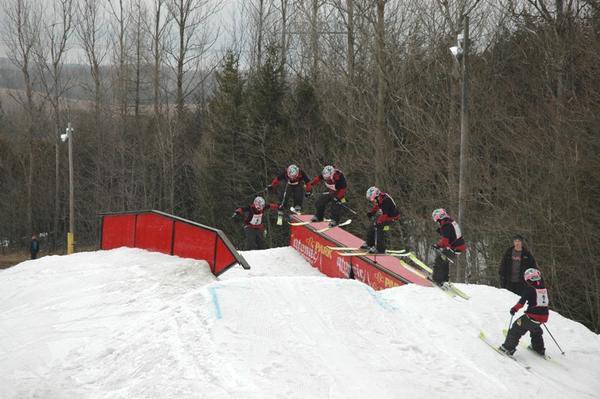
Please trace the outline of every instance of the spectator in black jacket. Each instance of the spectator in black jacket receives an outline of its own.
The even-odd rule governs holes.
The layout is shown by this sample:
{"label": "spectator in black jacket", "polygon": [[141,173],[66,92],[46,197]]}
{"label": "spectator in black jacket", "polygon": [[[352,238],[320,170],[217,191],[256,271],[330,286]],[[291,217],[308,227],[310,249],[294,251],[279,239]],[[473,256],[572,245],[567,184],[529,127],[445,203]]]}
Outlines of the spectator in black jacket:
{"label": "spectator in black jacket", "polygon": [[517,234],[513,238],[513,245],[506,250],[499,267],[500,287],[505,288],[518,295],[522,294],[523,290],[526,286],[523,276],[525,271],[530,268],[538,268],[535,260],[533,256],[524,245],[524,240],[521,235]]}
{"label": "spectator in black jacket", "polygon": [[33,234],[31,240],[30,245],[30,249],[31,259],[36,259],[40,248],[39,245],[36,234]]}

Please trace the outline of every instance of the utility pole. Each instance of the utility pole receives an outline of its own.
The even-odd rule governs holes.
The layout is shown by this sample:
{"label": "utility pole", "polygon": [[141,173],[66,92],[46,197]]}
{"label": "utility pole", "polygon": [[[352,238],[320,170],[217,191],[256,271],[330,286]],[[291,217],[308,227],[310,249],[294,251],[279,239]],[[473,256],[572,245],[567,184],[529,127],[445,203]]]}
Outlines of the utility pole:
{"label": "utility pole", "polygon": [[63,141],[68,140],[68,149],[69,171],[69,231],[67,237],[67,254],[73,254],[74,252],[75,217],[74,214],[74,200],[73,155],[73,130],[70,121],[66,130],[66,134],[62,136]]}
{"label": "utility pole", "polygon": [[[461,129],[459,179],[459,190],[458,201],[459,205],[458,214],[458,222],[462,229],[465,213],[465,206],[467,189],[468,137],[469,130],[468,97],[468,66],[469,42],[469,18],[466,14],[464,17],[464,25],[462,43],[463,52],[462,57],[461,97]],[[459,267],[457,264],[457,279],[459,274]],[[465,278],[467,267],[465,259]]]}
{"label": "utility pole", "polygon": [[469,16],[464,16],[462,67],[461,88],[461,130],[459,178],[459,201],[458,222],[460,226],[464,220],[466,195],[467,187],[467,164],[468,156],[467,152],[469,128],[468,107],[468,63],[467,63],[469,48]]}

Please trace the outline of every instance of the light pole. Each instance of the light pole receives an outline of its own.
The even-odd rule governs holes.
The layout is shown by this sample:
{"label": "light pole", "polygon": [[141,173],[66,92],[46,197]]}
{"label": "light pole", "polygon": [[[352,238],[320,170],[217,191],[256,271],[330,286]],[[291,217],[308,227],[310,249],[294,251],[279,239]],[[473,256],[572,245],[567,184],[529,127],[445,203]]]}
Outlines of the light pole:
{"label": "light pole", "polygon": [[[469,16],[463,16],[464,24],[463,32],[458,35],[456,46],[450,47],[450,51],[457,61],[461,66],[461,133],[460,148],[459,181],[458,206],[458,222],[461,227],[464,219],[467,187],[467,166],[468,156],[467,152],[469,127],[468,110],[468,64],[467,62],[469,50]],[[458,266],[456,269],[458,282],[459,270]]]}
{"label": "light pole", "polygon": [[69,122],[65,134],[61,135],[61,138],[63,142],[68,140],[68,149],[69,171],[69,231],[67,237],[67,254],[70,254],[74,253],[74,238],[75,230],[74,207],[74,195],[73,172],[73,157],[72,153],[73,149],[73,134],[74,130],[71,126],[71,123]]}

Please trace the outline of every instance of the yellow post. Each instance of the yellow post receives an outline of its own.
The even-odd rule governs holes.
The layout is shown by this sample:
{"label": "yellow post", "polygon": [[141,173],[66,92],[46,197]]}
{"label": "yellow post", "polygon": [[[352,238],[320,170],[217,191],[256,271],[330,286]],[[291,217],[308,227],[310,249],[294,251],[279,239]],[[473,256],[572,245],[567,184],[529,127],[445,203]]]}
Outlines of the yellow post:
{"label": "yellow post", "polygon": [[67,254],[69,254],[69,255],[74,253],[74,237],[72,232],[68,232],[67,239]]}

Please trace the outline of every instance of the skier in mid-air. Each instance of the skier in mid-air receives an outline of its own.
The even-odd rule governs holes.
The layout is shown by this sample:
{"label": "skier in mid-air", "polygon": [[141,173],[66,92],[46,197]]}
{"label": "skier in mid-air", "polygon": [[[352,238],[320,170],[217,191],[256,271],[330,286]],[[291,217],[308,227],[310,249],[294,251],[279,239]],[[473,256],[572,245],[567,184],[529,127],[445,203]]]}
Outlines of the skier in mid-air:
{"label": "skier in mid-air", "polygon": [[340,219],[343,205],[346,201],[345,197],[347,185],[346,179],[343,173],[332,165],[328,165],[323,168],[322,173],[314,177],[311,181],[306,184],[306,196],[311,195],[313,187],[322,181],[328,189],[327,193],[320,194],[315,203],[316,212],[311,221],[323,221],[325,210],[328,204],[332,202],[331,213],[332,219],[330,223],[330,227],[336,226],[340,223]]}
{"label": "skier in mid-air", "polygon": [[498,348],[503,352],[509,355],[513,355],[522,336],[529,331],[531,339],[531,348],[544,357],[545,351],[543,336],[543,331],[540,325],[547,322],[549,315],[548,307],[549,303],[548,293],[539,270],[531,267],[524,272],[524,279],[527,284],[520,299],[517,304],[510,309],[510,314],[513,315],[517,312],[527,303],[528,305],[524,315],[517,319],[512,325],[503,344]]}
{"label": "skier in mid-air", "polygon": [[[292,198],[293,207],[289,209],[295,213],[300,213],[302,209],[304,196],[305,196],[305,183],[308,183],[310,180],[306,173],[298,166],[294,164],[290,164],[284,171],[274,178],[268,188],[269,192],[274,191],[283,181],[287,182],[283,191],[280,197],[280,202],[281,206],[286,207],[287,198]],[[288,191],[288,195],[286,197],[286,191]]]}
{"label": "skier in mid-air", "polygon": [[[239,207],[235,210],[235,214],[244,216],[244,226],[246,245],[246,250],[265,249],[266,245],[264,239],[264,228],[263,219],[266,203],[263,197],[257,195],[250,206]],[[279,206],[271,202],[266,209],[277,210]]]}
{"label": "skier in mid-air", "polygon": [[400,220],[400,214],[392,197],[378,188],[374,186],[368,189],[366,193],[366,199],[372,203],[372,208],[366,215],[371,219],[371,223],[367,231],[365,243],[361,248],[367,249],[371,253],[385,253],[386,247],[386,232],[390,230],[390,225],[399,220]]}
{"label": "skier in mid-air", "polygon": [[439,224],[437,231],[441,236],[434,246],[438,252],[435,259],[433,271],[432,280],[440,286],[445,282],[449,281],[449,265],[450,261],[454,262],[459,255],[467,249],[459,225],[448,214],[445,209],[439,208],[432,212],[432,219]]}

